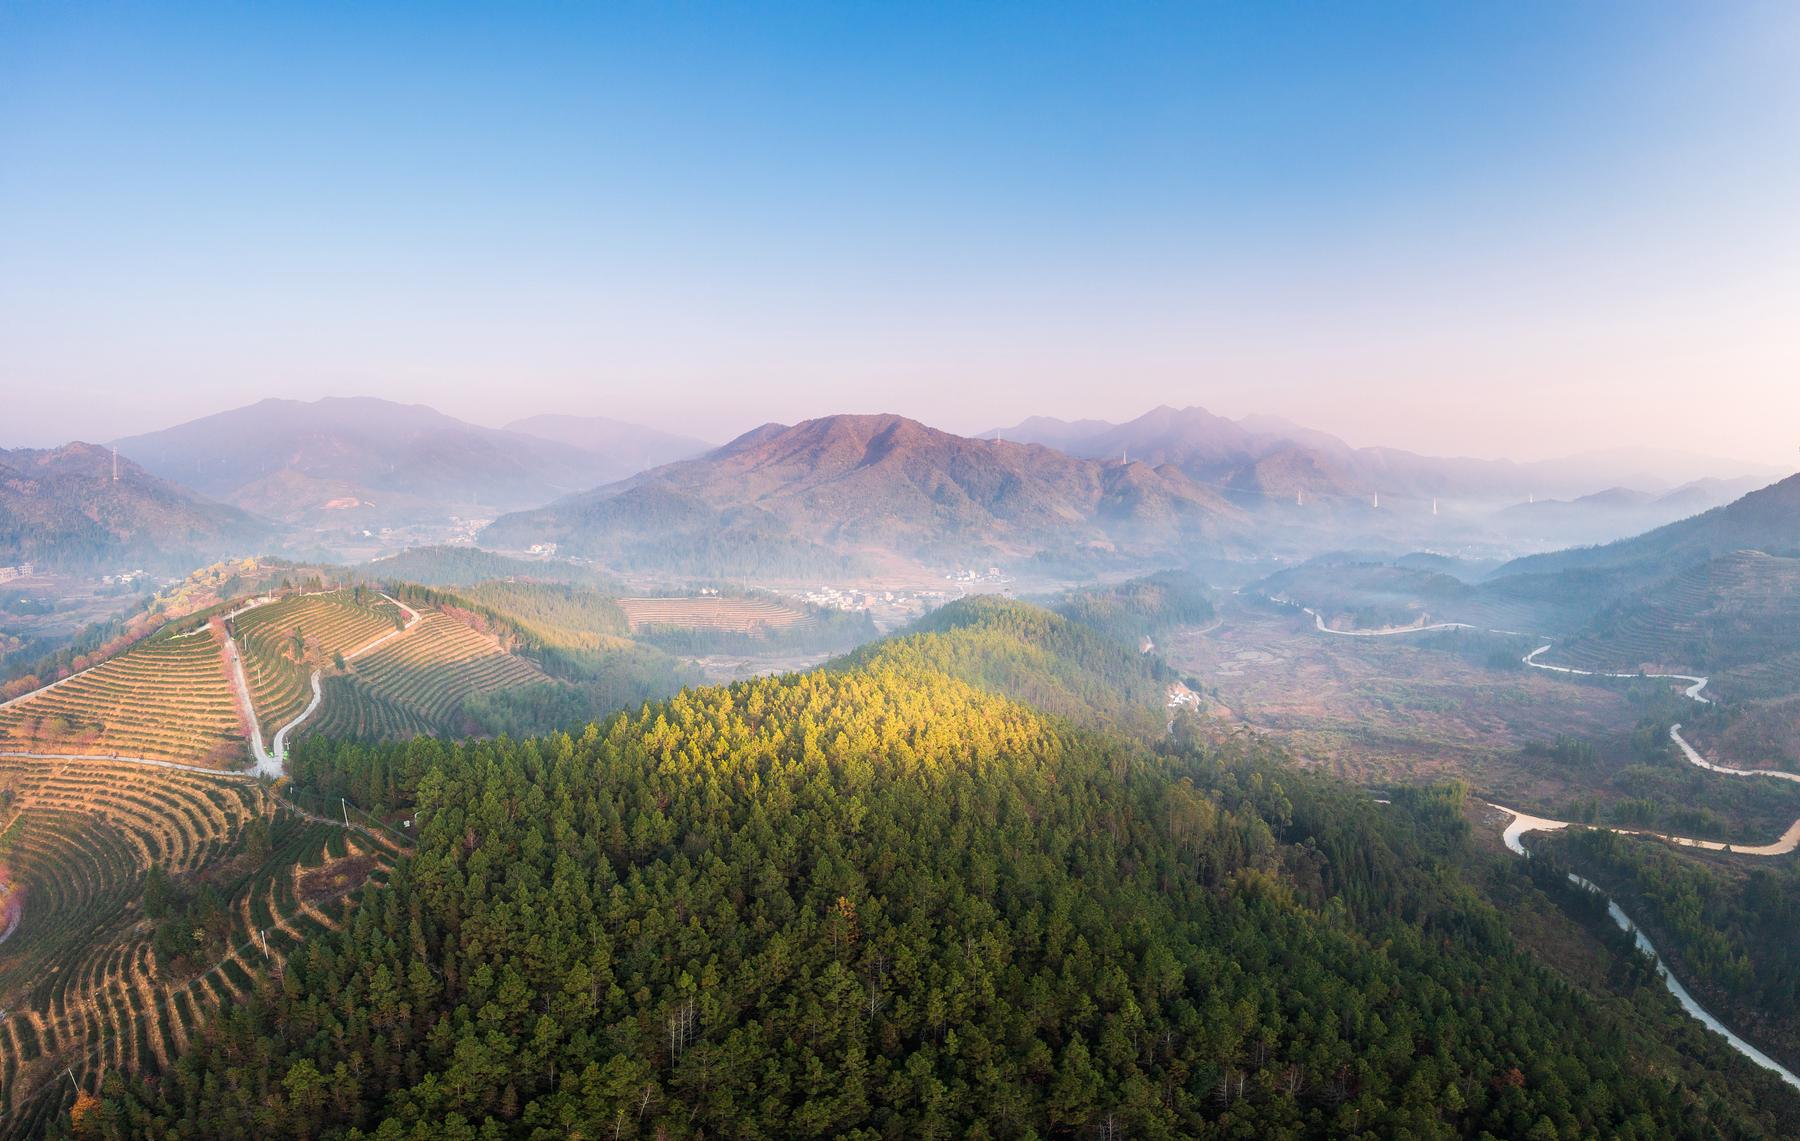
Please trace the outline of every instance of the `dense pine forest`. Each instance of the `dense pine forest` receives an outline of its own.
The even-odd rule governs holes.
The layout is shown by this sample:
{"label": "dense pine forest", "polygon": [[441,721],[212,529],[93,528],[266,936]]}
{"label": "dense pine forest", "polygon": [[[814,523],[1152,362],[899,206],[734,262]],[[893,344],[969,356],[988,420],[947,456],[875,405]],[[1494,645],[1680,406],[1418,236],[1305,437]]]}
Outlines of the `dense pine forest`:
{"label": "dense pine forest", "polygon": [[1160,633],[1175,627],[1205,625],[1213,620],[1215,613],[1206,585],[1194,575],[1175,572],[1162,572],[1107,586],[1091,587],[1072,591],[1054,607],[1062,616],[1107,633],[1118,641],[1129,644],[1142,637]]}
{"label": "dense pine forest", "polygon": [[843,1137],[1781,1137],[1800,1131],[1800,1101],[1678,1015],[1657,984],[1641,976],[1606,999],[1574,986],[1525,955],[1459,870],[1471,858],[1459,787],[1404,794],[1386,808],[1333,781],[1296,771],[1261,743],[1129,715],[1129,702],[1156,689],[1155,663],[1087,626],[1021,603],[971,599],[823,671],[686,692],[572,734],[456,745],[311,743],[293,758],[298,790],[411,815],[419,846],[342,931],[314,939],[165,1074],[114,1075],[70,1131],[84,1137],[432,1138]]}

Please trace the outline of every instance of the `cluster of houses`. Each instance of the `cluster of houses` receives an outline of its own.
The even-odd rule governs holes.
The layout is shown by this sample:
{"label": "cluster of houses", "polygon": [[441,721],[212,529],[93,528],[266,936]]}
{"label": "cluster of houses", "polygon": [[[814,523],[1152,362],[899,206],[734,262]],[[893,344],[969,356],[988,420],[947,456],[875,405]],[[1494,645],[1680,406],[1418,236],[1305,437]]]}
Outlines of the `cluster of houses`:
{"label": "cluster of houses", "polygon": [[18,579],[33,576],[35,568],[33,563],[23,563],[11,566],[0,566],[0,584]]}
{"label": "cluster of houses", "polygon": [[897,599],[892,591],[880,591],[825,587],[819,587],[805,592],[801,597],[810,604],[821,607],[850,611],[865,610],[878,605],[893,604]]}
{"label": "cluster of houses", "polygon": [[1002,573],[999,567],[989,566],[985,571],[976,569],[964,569],[945,573],[944,578],[948,581],[960,584],[1004,584],[1012,581],[1010,577]]}

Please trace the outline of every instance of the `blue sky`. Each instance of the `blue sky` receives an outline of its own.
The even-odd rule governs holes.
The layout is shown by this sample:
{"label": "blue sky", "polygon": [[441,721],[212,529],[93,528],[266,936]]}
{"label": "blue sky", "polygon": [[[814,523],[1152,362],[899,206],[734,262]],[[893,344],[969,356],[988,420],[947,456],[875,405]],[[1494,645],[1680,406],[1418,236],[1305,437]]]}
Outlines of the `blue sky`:
{"label": "blue sky", "polygon": [[1521,457],[1624,444],[1673,445],[1785,463],[1800,439],[1800,10],[1788,4],[1416,3],[1374,5],[132,5],[0,4],[0,444],[107,438],[266,397],[364,393],[423,402],[486,424],[547,410],[609,414],[719,439],[765,420],[891,409],[966,432],[1040,413],[1125,418],[1161,402],[1284,414],[1361,442]]}

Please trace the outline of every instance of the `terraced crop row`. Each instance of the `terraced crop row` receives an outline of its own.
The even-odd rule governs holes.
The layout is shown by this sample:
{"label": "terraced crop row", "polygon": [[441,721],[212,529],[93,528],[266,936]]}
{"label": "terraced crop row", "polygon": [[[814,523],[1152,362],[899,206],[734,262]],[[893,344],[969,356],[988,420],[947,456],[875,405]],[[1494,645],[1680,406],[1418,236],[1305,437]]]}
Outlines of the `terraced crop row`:
{"label": "terraced crop row", "polygon": [[807,617],[802,611],[770,600],[703,596],[697,597],[623,598],[617,600],[634,632],[650,627],[670,627],[748,632],[761,628],[778,629],[790,627],[805,621]]}
{"label": "terraced crop row", "polygon": [[417,711],[379,695],[353,677],[326,677],[322,682],[323,700],[319,710],[307,724],[306,731],[332,737],[371,740],[396,740],[432,732],[434,727]]}
{"label": "terraced crop row", "polygon": [[[1720,670],[1736,666],[1752,668],[1785,655],[1800,641],[1800,560],[1775,557],[1747,550],[1701,564],[1610,609],[1558,650],[1552,660],[1581,668],[1618,670],[1645,669]],[[1796,684],[1790,680],[1785,692],[1793,692]]]}
{"label": "terraced crop row", "polygon": [[0,709],[0,750],[132,755],[202,764],[210,758],[235,754],[241,737],[241,723],[234,695],[225,674],[218,640],[209,634],[149,641],[87,672]]}
{"label": "terraced crop row", "polygon": [[1781,655],[1753,664],[1725,670],[1713,677],[1712,684],[1719,697],[1735,701],[1749,701],[1778,698],[1794,693],[1800,685],[1800,651]]}
{"label": "terraced crop row", "polygon": [[396,608],[377,594],[367,592],[359,603],[351,590],[320,594],[298,595],[247,611],[235,620],[236,634],[240,641],[282,641],[290,638],[297,628],[308,644],[316,644],[326,656],[338,653],[349,654],[395,628]]}
{"label": "terraced crop row", "polygon": [[409,711],[431,726],[449,728],[459,705],[468,696],[546,680],[544,675],[530,663],[501,649],[496,641],[437,611],[425,612],[412,629],[355,663],[354,677],[374,698]]}
{"label": "terraced crop row", "polygon": [[[120,1067],[154,1073],[185,1049],[208,1011],[241,998],[264,970],[275,970],[302,938],[342,922],[368,869],[383,877],[393,852],[360,835],[289,809],[259,785],[145,767],[93,761],[57,762],[0,760],[0,781],[13,792],[12,814],[0,836],[0,855],[25,891],[24,914],[0,961],[0,1141],[37,1136],[72,1100],[77,1087],[97,1092],[107,1071]],[[174,977],[152,953],[154,926],[139,910],[144,878],[153,859],[177,880],[201,874],[226,901],[229,928],[222,955],[199,969]],[[242,846],[242,829],[259,814],[271,818],[272,855],[251,865]],[[318,872],[346,857],[360,857],[335,876]],[[315,900],[305,898],[308,876],[313,877]]]}
{"label": "terraced crop row", "polygon": [[240,639],[241,654],[251,700],[264,733],[269,734],[299,714],[310,700],[310,669],[306,663],[291,656],[278,645],[271,645],[265,640],[254,642],[248,639]]}
{"label": "terraced crop row", "polygon": [[[259,720],[268,732],[298,715],[311,700],[310,675],[314,665],[328,665],[336,654],[348,655],[395,629],[396,609],[381,597],[369,592],[359,604],[350,590],[327,594],[298,595],[247,611],[234,620],[235,634],[242,649],[247,681]],[[292,641],[296,632],[317,660],[309,665]]]}

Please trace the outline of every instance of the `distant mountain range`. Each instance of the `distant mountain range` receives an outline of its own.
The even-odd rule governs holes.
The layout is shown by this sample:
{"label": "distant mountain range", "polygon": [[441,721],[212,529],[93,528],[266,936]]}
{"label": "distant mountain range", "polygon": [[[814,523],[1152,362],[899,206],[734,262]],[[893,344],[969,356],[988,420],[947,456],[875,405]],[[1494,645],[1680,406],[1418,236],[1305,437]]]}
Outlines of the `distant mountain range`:
{"label": "distant mountain range", "polygon": [[1625,449],[1530,463],[1423,455],[1388,447],[1353,447],[1337,437],[1268,415],[1231,420],[1195,406],[1181,409],[1162,406],[1124,424],[1034,417],[1012,427],[990,431],[983,436],[1041,443],[1087,458],[1128,456],[1156,465],[1172,464],[1194,480],[1207,483],[1239,498],[1344,497],[1348,499],[1459,497],[1498,507],[1535,497],[1577,497],[1619,486],[1655,493],[1708,477],[1777,476],[1779,472],[1735,461],[1640,449]]}
{"label": "distant mountain range", "polygon": [[[1356,554],[1325,555],[1267,577],[1255,589],[1313,607],[1349,626],[1403,625],[1424,618],[1556,636],[1552,660],[1601,670],[1726,668],[1769,659],[1785,646],[1800,663],[1800,600],[1794,596],[1800,569],[1800,474],[1725,505],[1625,540],[1519,558],[1467,580],[1450,577],[1456,561],[1412,557],[1390,560]],[[1785,686],[1758,681],[1762,689],[1784,693],[1800,690],[1800,672],[1791,672]]]}
{"label": "distant mountain range", "polygon": [[209,560],[228,553],[250,553],[269,538],[269,526],[239,509],[200,498],[181,487],[154,476],[123,456],[116,461],[108,448],[77,442],[53,449],[0,450],[0,566],[31,562],[57,568],[113,569],[127,562],[150,570]]}
{"label": "distant mountain range", "polygon": [[1542,543],[1556,545],[1587,545],[1633,535],[1722,506],[1766,484],[1762,476],[1733,479],[1700,479],[1659,495],[1620,486],[1569,500],[1541,499],[1504,508],[1494,516],[1494,524],[1504,531],[1530,534]]}
{"label": "distant mountain range", "polygon": [[674,566],[719,572],[735,567],[796,567],[864,554],[897,554],[934,561],[1091,550],[1150,552],[1177,543],[1211,545],[1245,534],[1248,521],[1242,510],[1168,466],[1080,458],[1037,444],[962,438],[896,415],[839,415],[793,425],[767,424],[700,458],[664,466],[626,481],[560,500],[544,508],[502,517],[483,534],[483,543],[514,547],[554,541],[570,552],[632,565]]}
{"label": "distant mountain range", "polygon": [[[61,461],[17,458],[81,452],[14,453],[13,464],[37,471],[9,501],[12,548],[80,558],[144,542],[182,548],[200,539],[263,535],[271,549],[330,549],[466,537],[469,521],[501,515],[482,541],[517,549],[544,542],[612,565],[720,575],[830,572],[902,557],[917,566],[1077,559],[1085,570],[1137,561],[1182,562],[1254,552],[1294,558],[1353,546],[1385,558],[1422,546],[1479,559],[1633,533],[1713,507],[1757,482],[1724,461],[1623,451],[1535,464],[1422,456],[1396,449],[1359,447],[1273,417],[1223,418],[1197,408],[1159,408],[1123,425],[1036,417],[982,439],[962,438],[896,415],[822,417],[795,425],[768,424],[714,450],[702,441],[595,416],[538,415],[496,429],[474,425],[425,407],[369,398],[334,398],[308,402],[273,399],[116,442],[127,472],[124,490],[56,485]],[[1670,482],[1717,462],[1722,477]],[[144,501],[132,508],[120,500],[135,487]]]}
{"label": "distant mountain range", "polygon": [[331,398],[310,402],[273,399],[116,442],[120,451],[154,473],[243,508],[287,523],[367,525],[532,506],[617,477],[622,467],[605,454],[541,436],[472,425],[426,407],[369,398]]}

